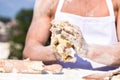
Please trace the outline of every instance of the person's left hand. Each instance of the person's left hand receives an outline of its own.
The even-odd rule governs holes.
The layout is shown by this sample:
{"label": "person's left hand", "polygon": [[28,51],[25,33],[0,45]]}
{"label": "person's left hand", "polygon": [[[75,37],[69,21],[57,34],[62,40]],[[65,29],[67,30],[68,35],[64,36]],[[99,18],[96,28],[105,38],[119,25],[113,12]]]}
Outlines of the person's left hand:
{"label": "person's left hand", "polygon": [[[83,57],[85,57],[87,52],[87,44],[84,39],[82,34],[78,26],[68,26],[70,27],[66,27],[62,34],[63,34],[65,38],[66,35],[66,39],[71,40],[69,41],[73,42],[76,53],[77,51],[78,56]],[[64,31],[65,31],[65,32],[64,33]],[[68,32],[70,33],[67,33]]]}
{"label": "person's left hand", "polygon": [[54,39],[55,35],[59,35],[60,33],[60,36],[64,39],[69,41],[73,44],[72,48],[76,51],[79,56],[82,57],[84,56],[85,58],[87,50],[87,45],[83,37],[79,27],[74,25],[73,25],[67,21],[55,21],[54,23],[53,21],[53,26],[52,30],[53,32],[51,33],[55,34],[51,36],[53,37]]}

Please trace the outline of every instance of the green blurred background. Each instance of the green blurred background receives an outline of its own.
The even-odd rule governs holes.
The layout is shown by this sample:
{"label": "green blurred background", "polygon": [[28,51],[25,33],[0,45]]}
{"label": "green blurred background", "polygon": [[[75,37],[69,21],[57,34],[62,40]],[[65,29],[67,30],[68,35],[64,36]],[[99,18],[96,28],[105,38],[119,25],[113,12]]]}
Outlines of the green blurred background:
{"label": "green blurred background", "polygon": [[[6,58],[13,59],[22,59],[22,54],[25,42],[26,34],[30,25],[32,18],[33,12],[34,0],[0,0],[0,42],[1,44],[8,43],[9,45],[9,56]],[[0,45],[1,49],[0,52],[0,56],[1,58],[4,53],[5,55],[5,50],[3,50],[2,45]],[[11,8],[10,6],[11,4]]]}

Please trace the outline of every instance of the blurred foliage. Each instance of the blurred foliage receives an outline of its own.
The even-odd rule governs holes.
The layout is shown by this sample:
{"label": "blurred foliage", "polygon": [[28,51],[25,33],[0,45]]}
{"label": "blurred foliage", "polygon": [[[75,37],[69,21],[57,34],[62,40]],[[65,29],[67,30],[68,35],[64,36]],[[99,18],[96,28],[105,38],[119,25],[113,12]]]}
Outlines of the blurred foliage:
{"label": "blurred foliage", "polygon": [[4,22],[5,23],[9,22],[11,19],[7,17],[0,16],[0,21]]}
{"label": "blurred foliage", "polygon": [[12,54],[8,57],[11,59],[15,58],[22,59],[22,54],[25,42],[26,35],[29,27],[32,19],[33,11],[32,9],[23,9],[19,11],[16,16],[16,21],[17,19],[18,25],[16,27],[12,27],[9,32],[11,33],[9,35],[11,36],[10,41],[11,46],[10,47],[10,54]]}
{"label": "blurred foliage", "polygon": [[3,28],[0,28],[0,42],[7,42],[9,39],[8,30],[9,32],[9,27],[7,27],[6,23],[10,22],[12,20],[8,17],[2,16],[0,16],[0,22],[4,23],[1,25],[4,26],[4,30]]}

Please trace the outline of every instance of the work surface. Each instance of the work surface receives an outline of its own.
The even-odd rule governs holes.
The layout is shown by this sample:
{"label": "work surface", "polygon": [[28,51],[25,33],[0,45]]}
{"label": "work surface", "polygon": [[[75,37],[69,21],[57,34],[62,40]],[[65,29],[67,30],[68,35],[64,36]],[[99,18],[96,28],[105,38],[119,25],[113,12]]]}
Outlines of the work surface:
{"label": "work surface", "polygon": [[98,72],[96,71],[92,71],[77,69],[62,69],[64,70],[60,73],[54,74],[45,74],[47,73],[41,74],[22,74],[18,73],[20,74],[16,73],[0,73],[0,80],[85,80],[81,78],[86,75],[87,75]]}

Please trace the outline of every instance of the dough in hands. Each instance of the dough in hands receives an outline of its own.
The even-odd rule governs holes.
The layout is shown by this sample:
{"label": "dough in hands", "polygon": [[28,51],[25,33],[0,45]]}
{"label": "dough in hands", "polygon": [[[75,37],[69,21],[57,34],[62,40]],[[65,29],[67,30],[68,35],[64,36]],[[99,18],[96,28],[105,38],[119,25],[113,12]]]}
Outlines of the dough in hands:
{"label": "dough in hands", "polygon": [[82,42],[84,41],[81,33],[79,29],[75,26],[71,24],[67,21],[53,21],[52,24],[52,26],[50,30],[52,34],[51,37],[51,45],[61,57],[62,61],[67,62],[74,62],[76,61],[76,57],[75,59],[74,54],[75,52],[80,53],[80,49],[82,48]]}

